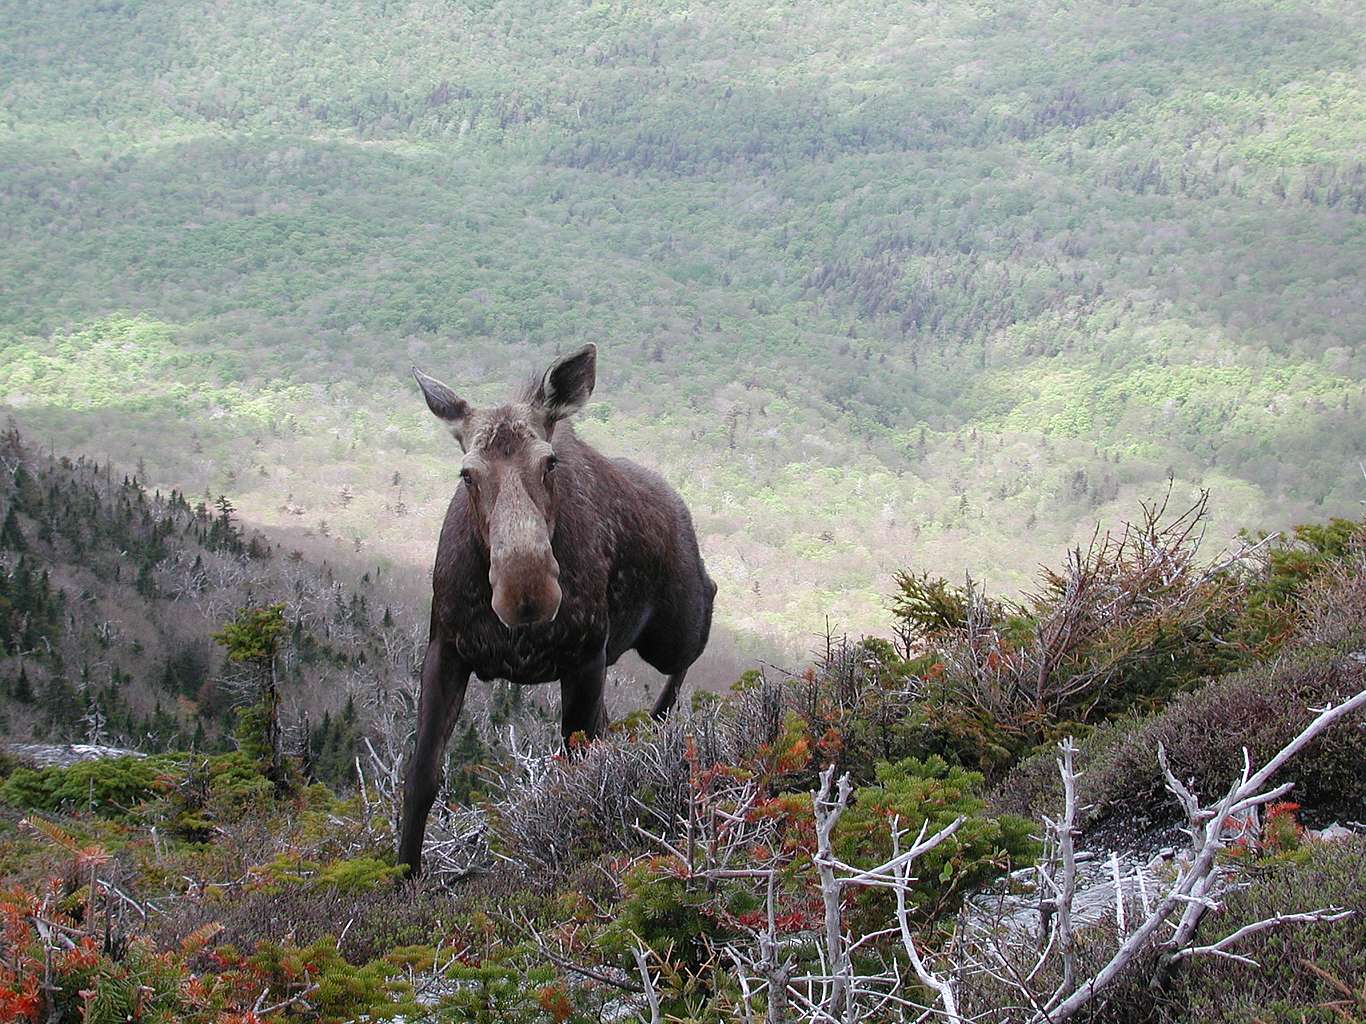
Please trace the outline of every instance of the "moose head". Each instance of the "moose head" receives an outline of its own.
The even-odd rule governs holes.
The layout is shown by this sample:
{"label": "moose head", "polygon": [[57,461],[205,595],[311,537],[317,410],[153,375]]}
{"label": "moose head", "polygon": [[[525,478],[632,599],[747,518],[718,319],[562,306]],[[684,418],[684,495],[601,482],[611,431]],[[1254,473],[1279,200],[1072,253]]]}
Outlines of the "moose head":
{"label": "moose head", "polygon": [[556,425],[585,406],[595,385],[596,347],[592,344],[557,360],[514,401],[488,409],[475,409],[446,385],[414,368],[413,372],[431,411],[447,425],[464,452],[460,473],[475,527],[488,553],[492,608],[499,619],[508,629],[553,621],[560,607],[559,567],[552,550],[560,492],[558,458],[552,441]]}

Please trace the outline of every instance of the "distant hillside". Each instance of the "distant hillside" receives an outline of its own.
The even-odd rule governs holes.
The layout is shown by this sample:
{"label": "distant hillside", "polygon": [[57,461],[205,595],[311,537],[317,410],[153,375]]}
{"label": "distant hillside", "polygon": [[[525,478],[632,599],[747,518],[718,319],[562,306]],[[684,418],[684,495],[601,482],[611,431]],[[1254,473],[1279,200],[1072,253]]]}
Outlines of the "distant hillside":
{"label": "distant hillside", "polygon": [[406,374],[414,361],[485,401],[572,344],[602,342],[602,381],[582,434],[663,469],[693,504],[719,594],[719,622],[799,648],[827,617],[854,631],[891,624],[884,602],[892,571],[908,564],[958,578],[967,567],[1012,588],[1098,519],[1111,522],[1173,475],[1181,492],[1211,487],[1218,534],[1353,511],[1362,492],[1357,459],[1366,446],[1366,93],[1361,76],[1366,8],[1343,0],[1178,0],[1122,5],[1094,0],[697,4],[540,2],[273,4],[253,0],[212,8],[121,0],[12,5],[0,42],[0,397],[44,443],[131,465],[144,457],[159,484],[234,495],[246,508],[421,572],[454,476],[450,441],[430,422]]}

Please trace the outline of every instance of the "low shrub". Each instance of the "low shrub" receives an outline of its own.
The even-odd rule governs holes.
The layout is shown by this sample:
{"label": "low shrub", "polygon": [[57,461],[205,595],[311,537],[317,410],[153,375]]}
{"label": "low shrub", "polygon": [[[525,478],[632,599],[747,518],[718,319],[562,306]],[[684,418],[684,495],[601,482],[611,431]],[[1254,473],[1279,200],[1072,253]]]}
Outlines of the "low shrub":
{"label": "low shrub", "polygon": [[103,817],[129,820],[139,815],[170,824],[170,832],[183,838],[202,841],[211,838],[217,825],[232,823],[269,807],[273,792],[271,783],[261,774],[252,760],[239,752],[208,757],[172,754],[143,757],[128,756],[83,761],[67,766],[15,769],[0,786],[0,801],[22,811],[92,813]]}
{"label": "low shrub", "polygon": [[350,890],[304,883],[287,883],[256,888],[231,899],[188,901],[157,921],[155,935],[158,943],[174,945],[208,925],[221,928],[218,941],[249,950],[261,941],[311,943],[330,935],[337,937],[339,951],[350,963],[361,964],[386,956],[395,949],[426,946],[438,943],[466,947],[485,956],[496,946],[521,940],[521,934],[510,924],[507,916],[516,913],[538,921],[548,913],[549,899],[528,893],[522,873],[510,871],[467,880],[455,889],[437,886],[396,888],[390,883]]}
{"label": "low shrub", "polygon": [[301,1004],[296,1019],[317,1021],[321,1024],[347,1024],[358,1019],[385,1020],[421,1010],[411,999],[411,988],[402,977],[401,966],[381,958],[358,966],[348,963],[338,952],[335,941],[329,936],[304,947],[288,944],[260,943],[250,956],[240,958],[230,949],[219,950],[215,958],[226,967],[240,971],[276,993],[299,994]]}
{"label": "low shrub", "polygon": [[[1076,1019],[1105,1024],[1352,1024],[1366,1018],[1366,893],[1360,882],[1366,875],[1366,837],[1328,843],[1307,843],[1292,854],[1254,858],[1245,864],[1238,886],[1224,897],[1222,912],[1206,915],[1193,941],[1197,945],[1215,942],[1245,926],[1277,915],[1338,907],[1354,910],[1354,915],[1335,922],[1289,924],[1249,936],[1229,950],[1256,961],[1253,965],[1213,956],[1188,958],[1175,966],[1161,988],[1152,983],[1159,966],[1156,951],[1142,953],[1099,1002]],[[1017,995],[998,976],[975,974],[966,979],[958,1005],[965,1018],[1007,1024],[1015,1018],[1007,1008]],[[1077,972],[1089,976],[1113,956],[1117,939],[1112,920],[1082,928],[1077,937]],[[1061,965],[1051,961],[1037,979],[1044,990],[1057,983]],[[1023,950],[1025,970],[1032,961],[1032,950]]]}
{"label": "low shrub", "polygon": [[[7,953],[0,961],[0,1020],[21,1022],[58,1021],[109,1024],[137,1021],[149,1024],[312,1021],[318,1024],[339,1024],[362,1017],[379,1020],[417,1011],[401,965],[381,958],[355,966],[342,958],[330,936],[308,943],[258,941],[246,955],[230,945],[207,948],[222,929],[210,923],[172,945],[159,946],[151,937],[138,935],[117,949],[78,928],[82,908],[58,909],[54,897],[60,890],[49,888],[45,893],[0,892],[0,931]],[[48,943],[35,921],[80,938],[60,949]]]}
{"label": "low shrub", "polygon": [[634,972],[636,966],[631,951],[640,944],[694,975],[710,957],[710,946],[734,933],[734,920],[758,907],[758,902],[744,886],[709,883],[702,879],[686,877],[671,858],[652,858],[633,865],[621,878],[622,896],[613,909],[613,918],[598,936],[598,947],[615,957],[624,969]]}
{"label": "low shrub", "polygon": [[173,834],[193,842],[208,842],[221,826],[240,821],[244,816],[270,809],[274,796],[274,785],[260,771],[256,762],[240,751],[211,757],[187,755],[171,769],[160,774],[157,788],[162,798],[147,810],[150,817],[168,822]]}
{"label": "low shrub", "polygon": [[0,782],[4,781],[16,770],[25,766],[23,760],[17,756],[0,746]]}
{"label": "low shrub", "polygon": [[559,1024],[571,1020],[601,1019],[577,1015],[573,999],[580,994],[572,991],[561,982],[553,968],[528,965],[524,962],[499,963],[494,962],[475,965],[458,964],[447,971],[445,976],[456,985],[455,989],[441,1000],[436,1015],[437,1020],[463,1024]]}
{"label": "low shrub", "polygon": [[995,776],[1036,749],[1051,746],[1061,734],[1093,726],[1135,708],[1154,708],[1207,676],[1247,663],[1254,653],[1247,644],[1228,642],[1246,605],[1248,574],[1235,563],[1212,568],[1199,559],[1199,526],[1206,514],[1204,495],[1189,510],[1169,516],[1166,504],[1144,506],[1141,518],[1114,535],[1097,536],[1086,549],[1073,549],[1061,568],[1042,570],[1035,592],[1018,602],[992,598],[970,580],[962,588],[922,575],[900,574],[895,607],[907,648],[921,648],[934,657],[933,671],[922,685],[924,734],[931,750]]}
{"label": "low shrub", "polygon": [[65,767],[54,766],[39,769],[21,768],[14,770],[0,787],[0,800],[20,810],[52,813],[70,810],[87,811],[110,817],[125,817],[131,815],[138,804],[155,796],[158,791],[158,781],[164,774],[178,770],[180,766],[176,758],[169,755],[142,758],[129,756],[79,762]]}
{"label": "low shrub", "polygon": [[1018,603],[991,598],[970,581],[961,588],[924,575],[900,573],[894,606],[907,648],[923,649],[932,662],[920,686],[922,706],[915,712],[923,750],[983,771],[995,780],[1014,763],[1042,750],[1051,761],[1053,744],[1064,734],[1078,736],[1113,719],[1152,712],[1211,678],[1260,663],[1311,632],[1313,641],[1341,652],[1366,641],[1366,522],[1338,519],[1296,527],[1288,536],[1211,564],[1197,557],[1205,499],[1173,518],[1160,506],[1145,506],[1141,520],[1071,553],[1061,569],[1043,571],[1037,591]]}
{"label": "low shrub", "polygon": [[334,891],[351,894],[359,894],[389,886],[406,874],[406,869],[377,856],[368,855],[339,858],[327,863],[281,854],[265,867],[265,873],[269,880],[267,891],[279,891],[286,885],[298,885],[313,891]]}
{"label": "low shrub", "polygon": [[[1349,657],[1329,657],[1303,650],[1278,661],[1214,680],[1157,712],[1108,724],[1080,741],[1078,796],[1092,824],[1108,816],[1176,818],[1180,809],[1167,791],[1156,757],[1157,745],[1163,743],[1174,772],[1206,799],[1226,790],[1243,764],[1244,747],[1256,765],[1265,762],[1312,721],[1313,711],[1366,688],[1366,666]],[[1295,782],[1294,799],[1320,816],[1359,817],[1366,797],[1366,714],[1342,721],[1299,753],[1276,779]],[[1062,801],[1053,754],[1044,752],[1021,763],[993,793],[992,802],[999,809],[1032,816],[1055,811]]]}
{"label": "low shrub", "polygon": [[1327,578],[1342,577],[1344,567],[1362,583],[1362,559],[1366,552],[1366,521],[1334,518],[1322,523],[1298,525],[1267,548],[1263,565],[1249,586],[1246,609],[1242,617],[1239,639],[1265,650],[1274,648],[1300,631],[1306,597]]}
{"label": "low shrub", "polygon": [[[876,766],[876,784],[856,790],[851,805],[838,822],[834,836],[836,853],[855,867],[874,867],[892,856],[890,830],[893,823],[907,834],[901,849],[912,843],[923,825],[931,835],[961,816],[967,818],[957,833],[916,861],[917,880],[911,895],[914,912],[924,920],[955,912],[964,895],[1013,867],[1032,862],[1038,850],[1030,834],[1038,830],[1036,823],[1013,815],[985,816],[986,802],[978,794],[984,777],[933,757],[925,761],[911,759]],[[890,899],[885,892],[870,889],[861,896],[862,902],[883,904]]]}
{"label": "low shrub", "polygon": [[1291,860],[1272,859],[1251,871],[1249,884],[1226,897],[1223,913],[1210,916],[1196,937],[1197,943],[1211,942],[1244,926],[1278,914],[1304,912],[1335,906],[1353,910],[1355,915],[1339,921],[1303,926],[1288,926],[1256,934],[1239,943],[1234,951],[1256,961],[1256,968],[1217,958],[1195,958],[1176,974],[1156,1017],[1165,1024],[1190,1021],[1205,1024],[1293,1024],[1366,1019],[1366,880],[1366,837],[1327,843],[1306,843],[1300,856]]}
{"label": "low shrub", "polygon": [[1313,645],[1333,653],[1344,654],[1366,650],[1366,535],[1357,533],[1343,558],[1328,566],[1303,588],[1299,601],[1300,618],[1297,640],[1302,645]]}
{"label": "low shrub", "polygon": [[57,960],[52,992],[53,1007],[59,1020],[81,1021],[85,1024],[112,1024],[135,1020],[166,1024],[183,1019],[189,1007],[183,993],[185,978],[182,965],[173,957],[160,954],[146,941],[133,941],[120,959],[116,961],[98,951],[93,940],[85,940]]}

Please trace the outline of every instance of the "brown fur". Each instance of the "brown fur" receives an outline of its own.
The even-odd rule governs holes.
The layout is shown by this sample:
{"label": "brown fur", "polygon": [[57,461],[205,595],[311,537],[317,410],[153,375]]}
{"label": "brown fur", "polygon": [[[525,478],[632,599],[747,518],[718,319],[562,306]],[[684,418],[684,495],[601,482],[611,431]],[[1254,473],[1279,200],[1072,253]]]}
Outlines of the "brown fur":
{"label": "brown fur", "polygon": [[716,586],[706,574],[689,512],[678,494],[657,474],[626,460],[606,457],[576,437],[565,418],[587,401],[595,377],[595,351],[591,346],[554,364],[519,400],[490,410],[474,410],[432,379],[418,376],[431,409],[448,423],[466,451],[464,465],[470,475],[450,501],[436,554],[429,647],[424,662],[415,752],[406,772],[400,858],[417,874],[425,822],[436,791],[442,751],[461,710],[469,675],[529,685],[560,680],[563,736],[581,731],[591,740],[607,727],[602,698],[606,669],[630,649],[669,678],[653,709],[657,718],[670,710],[688,669],[707,645]]}

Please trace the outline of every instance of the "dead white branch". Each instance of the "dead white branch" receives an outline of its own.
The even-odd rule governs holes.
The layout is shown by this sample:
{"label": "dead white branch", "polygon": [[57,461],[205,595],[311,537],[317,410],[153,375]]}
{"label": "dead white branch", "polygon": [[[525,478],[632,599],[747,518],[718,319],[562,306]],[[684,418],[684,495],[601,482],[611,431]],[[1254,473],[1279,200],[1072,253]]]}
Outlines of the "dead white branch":
{"label": "dead white branch", "polygon": [[888,861],[869,869],[860,869],[844,863],[833,855],[832,834],[852,795],[852,784],[846,772],[835,785],[833,764],[820,774],[821,786],[813,795],[817,848],[814,863],[817,868],[824,913],[824,957],[829,975],[821,979],[825,991],[820,1002],[823,1013],[836,1021],[845,1016],[852,997],[868,979],[855,978],[851,963],[851,951],[857,946],[844,931],[840,912],[844,888],[864,886],[892,888],[897,900],[897,926],[910,961],[920,981],[938,994],[948,1020],[957,1021],[956,999],[951,984],[931,973],[921,958],[909,922],[906,893],[914,880],[910,873],[912,862],[953,836],[967,819],[962,816],[928,836],[929,821],[924,822],[915,841],[903,852],[899,846],[904,833],[892,824],[893,855]]}
{"label": "dead white branch", "polygon": [[1352,915],[1353,911],[1336,908],[1326,908],[1310,912],[1279,915],[1249,924],[1212,944],[1187,947],[1176,951],[1171,958],[1172,962],[1191,957],[1207,955],[1221,955],[1255,967],[1260,965],[1249,957],[1228,953],[1227,949],[1246,937],[1289,924],[1305,924],[1337,921]]}
{"label": "dead white branch", "polygon": [[[1254,773],[1247,755],[1239,778],[1218,802],[1205,807],[1173,773],[1160,746],[1158,755],[1169,787],[1186,811],[1191,842],[1191,860],[1180,872],[1170,890],[1124,940],[1112,959],[1087,979],[1067,990],[1061,987],[1036,1021],[1053,1024],[1070,1018],[1098,997],[1142,952],[1158,945],[1166,951],[1160,966],[1163,971],[1186,956],[1226,954],[1228,946],[1246,936],[1285,924],[1330,920],[1342,912],[1335,908],[1304,915],[1279,915],[1248,926],[1208,946],[1191,947],[1191,941],[1206,912],[1219,906],[1224,871],[1216,856],[1226,846],[1225,825],[1233,811],[1257,805],[1286,792],[1290,784],[1264,789],[1277,770],[1333,724],[1366,705],[1366,689],[1353,697],[1319,712],[1303,731]],[[1159,933],[1180,910],[1172,935],[1159,942]]]}
{"label": "dead white branch", "polygon": [[661,1024],[662,1018],[660,1005],[655,986],[654,980],[650,972],[644,950],[637,944],[632,950],[642,981],[643,988],[650,1012],[650,1024]]}

